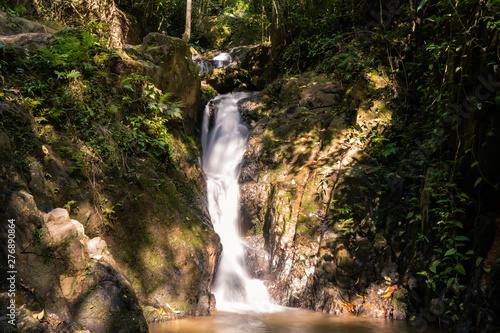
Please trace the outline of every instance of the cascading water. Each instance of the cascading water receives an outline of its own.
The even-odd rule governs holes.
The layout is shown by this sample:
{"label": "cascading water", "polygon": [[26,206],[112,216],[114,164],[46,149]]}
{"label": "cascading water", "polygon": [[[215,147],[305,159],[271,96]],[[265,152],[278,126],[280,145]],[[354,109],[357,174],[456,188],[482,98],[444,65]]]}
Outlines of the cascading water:
{"label": "cascading water", "polygon": [[227,67],[231,65],[232,59],[231,52],[229,53],[222,52],[213,58],[213,60],[215,63],[215,67],[219,68],[222,67]]}
{"label": "cascading water", "polygon": [[229,53],[223,52],[220,53],[210,60],[204,60],[198,55],[193,55],[192,60],[199,65],[199,74],[206,72],[214,68],[231,67],[233,62],[232,53],[234,51],[234,47]]}
{"label": "cascading water", "polygon": [[241,123],[237,105],[237,101],[248,96],[248,93],[233,93],[216,97],[212,102],[219,103],[218,108],[211,121],[209,104],[205,110],[202,133],[203,168],[207,178],[207,193],[209,210],[214,227],[221,240],[223,250],[213,289],[219,311],[239,312],[246,311],[272,312],[275,307],[270,301],[266,287],[261,280],[252,279],[245,270],[244,255],[244,244],[238,233],[239,190],[238,178],[240,171],[240,164],[246,150],[248,131],[245,125]]}

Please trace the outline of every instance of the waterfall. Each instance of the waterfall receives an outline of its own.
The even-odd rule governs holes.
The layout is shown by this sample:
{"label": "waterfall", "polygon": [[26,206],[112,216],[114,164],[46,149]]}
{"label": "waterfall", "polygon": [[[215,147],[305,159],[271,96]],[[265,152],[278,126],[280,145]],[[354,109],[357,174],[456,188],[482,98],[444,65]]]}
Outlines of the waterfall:
{"label": "waterfall", "polygon": [[198,55],[193,55],[192,60],[199,65],[199,74],[206,72],[214,68],[231,67],[233,59],[231,54],[234,48],[228,53],[222,52],[218,54],[210,60],[204,60]]}
{"label": "waterfall", "polygon": [[223,67],[229,67],[232,61],[232,57],[230,53],[228,53],[222,52],[213,58],[213,60],[215,63],[215,67],[218,68]]}
{"label": "waterfall", "polygon": [[218,103],[218,110],[214,112],[211,119],[209,104],[205,110],[202,133],[203,163],[203,168],[207,178],[207,193],[209,210],[214,228],[221,240],[223,250],[217,274],[215,278],[213,292],[216,298],[218,311],[234,312],[249,311],[268,312],[272,311],[274,307],[270,300],[266,287],[261,280],[253,279],[246,272],[244,260],[244,244],[238,233],[239,189],[238,179],[240,171],[240,165],[247,147],[248,129],[240,120],[237,104],[238,100],[249,96],[249,93],[233,93],[216,97],[211,103]]}

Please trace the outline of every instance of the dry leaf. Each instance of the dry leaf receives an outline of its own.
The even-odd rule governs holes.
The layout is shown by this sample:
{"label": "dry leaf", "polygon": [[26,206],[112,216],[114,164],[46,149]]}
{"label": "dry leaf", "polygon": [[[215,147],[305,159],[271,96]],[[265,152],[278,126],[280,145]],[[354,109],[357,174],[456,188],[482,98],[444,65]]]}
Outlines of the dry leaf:
{"label": "dry leaf", "polygon": [[44,310],[42,310],[42,311],[36,314],[31,315],[36,319],[41,320],[44,318]]}

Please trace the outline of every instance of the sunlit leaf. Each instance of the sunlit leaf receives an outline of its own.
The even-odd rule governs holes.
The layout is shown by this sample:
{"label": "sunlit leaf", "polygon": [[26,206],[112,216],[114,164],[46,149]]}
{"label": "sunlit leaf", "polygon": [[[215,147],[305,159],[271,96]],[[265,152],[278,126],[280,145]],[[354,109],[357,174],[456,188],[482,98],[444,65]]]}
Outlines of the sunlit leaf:
{"label": "sunlit leaf", "polygon": [[67,78],[71,78],[75,79],[81,76],[81,73],[80,72],[76,70],[73,70],[69,72],[66,76]]}
{"label": "sunlit leaf", "polygon": [[42,320],[44,317],[44,310],[42,310],[42,311],[36,314],[31,315],[33,316],[33,318],[40,320]]}

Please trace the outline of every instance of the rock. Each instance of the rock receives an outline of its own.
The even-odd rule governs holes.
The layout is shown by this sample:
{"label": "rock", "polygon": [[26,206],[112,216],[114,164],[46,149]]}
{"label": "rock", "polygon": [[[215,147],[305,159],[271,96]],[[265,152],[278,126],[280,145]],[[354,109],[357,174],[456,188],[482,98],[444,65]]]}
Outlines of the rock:
{"label": "rock", "polygon": [[314,109],[327,107],[339,104],[342,102],[341,96],[337,91],[338,89],[336,84],[328,81],[327,82],[325,77],[321,77],[319,81],[320,83],[313,82],[305,88],[301,90],[301,94],[299,104],[301,106],[305,106],[310,109]]}
{"label": "rock", "polygon": [[223,94],[228,93],[237,89],[256,90],[256,88],[250,81],[248,72],[242,69],[225,67],[220,68],[215,68],[203,73],[201,76],[202,80],[214,88],[218,93]]}
{"label": "rock", "polygon": [[96,333],[119,332],[128,332],[132,333],[147,332],[147,324],[134,292],[130,285],[115,271],[110,267],[98,263],[92,264],[91,271],[92,278],[94,282],[90,288],[85,291],[84,297],[79,296],[79,301],[74,303],[74,309],[76,314],[74,318],[75,322],[81,324],[87,329]]}
{"label": "rock", "polygon": [[18,277],[23,283],[23,298],[18,299],[24,312],[20,313],[18,327],[23,332],[46,332],[46,325],[31,316],[31,309],[44,310],[47,315],[57,319],[57,331],[74,329],[78,327],[104,333],[109,331],[124,332],[147,332],[146,322],[134,291],[132,287],[122,275],[117,272],[106,262],[101,263],[90,259],[89,252],[107,257],[109,262],[115,262],[106,248],[105,242],[98,237],[91,241],[85,233],[83,225],[77,221],[71,219],[66,209],[57,208],[44,215],[37,208],[33,197],[22,190],[12,193],[7,210],[10,217],[16,220],[18,248],[25,250],[16,257]]}
{"label": "rock", "polygon": [[262,235],[255,235],[246,238],[247,244],[245,248],[245,262],[247,269],[247,271],[251,277],[264,280],[268,278],[269,270],[270,266],[269,265],[270,255],[264,248],[265,243]]}
{"label": "rock", "polygon": [[85,234],[83,225],[77,221],[69,219],[69,214],[66,209],[59,208],[51,211],[44,218],[48,233],[46,241],[51,246],[65,254],[65,256],[74,269],[84,269],[85,266],[88,260],[88,255],[85,243],[88,238]]}
{"label": "rock", "polygon": [[29,162],[30,168],[30,173],[31,179],[29,185],[31,192],[35,199],[40,210],[45,211],[49,210],[51,206],[51,199],[49,195],[50,191],[49,185],[46,179],[42,164],[35,159],[31,159]]}
{"label": "rock", "polygon": [[11,153],[12,148],[11,147],[10,140],[7,134],[0,130],[0,151],[8,153]]}
{"label": "rock", "polygon": [[20,317],[16,325],[17,329],[18,332],[29,333],[42,333],[46,332],[46,330],[43,324],[39,320],[28,314],[25,314]]}
{"label": "rock", "polygon": [[266,45],[260,45],[251,48],[245,53],[244,57],[239,66],[239,68],[247,70],[251,85],[258,90],[262,90],[268,84],[272,81],[272,69],[271,50],[270,46]]}
{"label": "rock", "polygon": [[182,39],[172,37],[159,33],[149,33],[144,39],[140,52],[145,59],[154,64],[146,69],[146,74],[152,77],[157,87],[165,93],[169,92],[183,103],[186,115],[196,121],[197,116],[196,111],[198,111],[201,97],[201,84],[196,64],[192,61],[188,46]]}
{"label": "rock", "polygon": [[210,305],[211,299],[210,295],[204,294],[202,294],[199,299],[195,313],[196,316],[205,316],[210,315],[210,310],[211,306]]}
{"label": "rock", "polygon": [[23,33],[19,34],[10,36],[0,36],[0,42],[11,44],[19,48],[30,50],[34,50],[39,47],[45,48],[47,44],[47,40],[52,36],[52,34],[46,33]]}
{"label": "rock", "polygon": [[11,36],[15,35],[24,34],[28,35],[41,33],[49,35],[57,31],[54,29],[49,27],[42,24],[19,17],[15,16],[9,16],[4,12],[0,10],[0,36]]}
{"label": "rock", "polygon": [[434,315],[438,317],[439,317],[444,314],[446,308],[444,302],[439,299],[435,298],[431,300],[429,304],[429,312]]}
{"label": "rock", "polygon": [[241,227],[240,232],[242,236],[254,235],[258,234],[262,235],[263,231],[263,222],[262,209],[265,199],[263,194],[267,186],[256,182],[248,181],[240,185],[240,219],[239,223]]}

